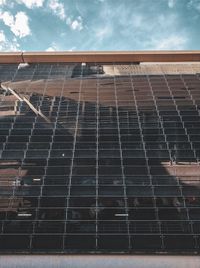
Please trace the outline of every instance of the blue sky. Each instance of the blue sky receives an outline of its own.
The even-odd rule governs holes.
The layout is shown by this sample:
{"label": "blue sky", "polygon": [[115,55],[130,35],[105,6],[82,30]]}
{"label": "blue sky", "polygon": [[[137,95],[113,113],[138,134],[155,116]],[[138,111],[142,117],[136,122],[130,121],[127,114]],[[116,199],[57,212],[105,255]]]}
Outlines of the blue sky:
{"label": "blue sky", "polygon": [[196,50],[200,49],[200,0],[64,0],[0,0],[0,51],[43,51],[45,50],[52,51],[56,50],[61,51],[66,50],[70,51],[91,50],[176,50],[183,49]]}

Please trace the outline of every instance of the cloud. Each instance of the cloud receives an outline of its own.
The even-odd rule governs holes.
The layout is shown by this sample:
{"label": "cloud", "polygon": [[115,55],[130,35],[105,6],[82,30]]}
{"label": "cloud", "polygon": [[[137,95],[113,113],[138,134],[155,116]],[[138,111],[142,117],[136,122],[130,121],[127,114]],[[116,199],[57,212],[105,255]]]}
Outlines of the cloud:
{"label": "cloud", "polygon": [[24,37],[31,34],[31,31],[29,27],[29,19],[27,15],[23,12],[22,11],[18,12],[14,17],[10,12],[5,11],[0,13],[0,19],[3,20],[4,24],[7,25],[14,34],[16,36],[20,38]]}
{"label": "cloud", "polygon": [[109,37],[112,33],[113,29],[112,26],[108,25],[104,26],[106,27],[99,28],[95,30],[95,35],[98,41],[102,41],[104,38]]}
{"label": "cloud", "polygon": [[71,28],[74,30],[79,30],[79,31],[83,29],[82,22],[77,20],[74,20],[71,25]]}
{"label": "cloud", "polygon": [[60,19],[64,20],[66,17],[64,6],[64,4],[60,2],[58,1],[60,0],[49,0],[48,4],[47,5],[50,10],[57,16],[61,18]]}
{"label": "cloud", "polygon": [[7,0],[0,0],[0,6],[6,5],[7,4]]}
{"label": "cloud", "polygon": [[179,50],[184,49],[187,42],[187,38],[181,35],[172,35],[170,36],[165,38],[161,38],[152,40],[151,41],[149,45],[150,45],[150,49],[159,50]]}
{"label": "cloud", "polygon": [[[42,7],[44,2],[44,0],[17,0],[18,3],[23,4],[28,8],[32,9],[33,8],[38,7]],[[2,0],[5,1],[7,0]]]}
{"label": "cloud", "polygon": [[75,19],[70,18],[72,17],[65,18],[67,17],[65,12],[64,5],[63,3],[59,2],[59,0],[49,0],[47,4],[47,6],[53,13],[55,15],[61,19],[61,20],[65,20],[66,18],[66,24],[73,30],[81,31],[83,28],[83,21],[81,16],[79,16]]}
{"label": "cloud", "polygon": [[187,6],[189,7],[187,8],[191,8],[195,9],[200,12],[200,0],[191,0],[189,1]]}
{"label": "cloud", "polygon": [[0,13],[0,19],[2,19],[5,24],[5,25],[10,26],[14,23],[14,18],[12,14],[6,11],[7,12]]}
{"label": "cloud", "polygon": [[50,51],[48,52],[52,51],[56,51],[56,48],[52,46],[48,47],[45,51]]}
{"label": "cloud", "polygon": [[54,42],[50,43],[52,44],[44,51],[58,51],[59,50],[58,45]]}
{"label": "cloud", "polygon": [[81,31],[83,28],[83,21],[81,16],[78,16],[77,19],[71,20],[73,19],[69,18],[66,20],[67,24],[68,25],[69,25],[72,30],[76,30]]}
{"label": "cloud", "polygon": [[13,40],[8,40],[5,35],[3,31],[1,29],[0,34],[0,51],[16,51],[20,50],[20,47],[16,39],[16,38],[11,39]]}
{"label": "cloud", "polygon": [[0,0],[0,8],[5,6],[6,7],[13,8],[15,3],[14,4],[13,0]]}
{"label": "cloud", "polygon": [[76,46],[71,47],[70,49],[66,50],[70,52],[76,50]]}
{"label": "cloud", "polygon": [[47,4],[47,6],[53,13],[55,15],[61,19],[62,20],[66,20],[67,25],[73,30],[76,30],[81,31],[83,28],[83,21],[81,16],[76,17],[78,18],[73,19],[69,16],[70,17],[66,18],[67,16],[65,12],[64,4],[60,2],[58,1],[60,0],[49,0]]}
{"label": "cloud", "polygon": [[175,5],[175,1],[177,0],[168,0],[168,6],[169,8],[173,8]]}
{"label": "cloud", "polygon": [[0,31],[0,43],[7,41],[6,40],[6,39],[5,35],[3,31]]}
{"label": "cloud", "polygon": [[45,0],[15,0],[17,1],[9,0],[0,0],[0,6],[5,6],[12,7],[16,4],[24,4],[27,8],[31,9],[37,7],[42,7],[44,3]]}

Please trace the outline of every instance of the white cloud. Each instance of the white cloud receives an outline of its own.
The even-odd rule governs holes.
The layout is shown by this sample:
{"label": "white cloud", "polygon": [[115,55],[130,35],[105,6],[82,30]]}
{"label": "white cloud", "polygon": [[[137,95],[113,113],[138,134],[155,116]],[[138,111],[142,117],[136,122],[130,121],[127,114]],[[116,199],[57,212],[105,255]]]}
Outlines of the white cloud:
{"label": "white cloud", "polygon": [[[25,5],[26,7],[31,9],[35,7],[42,7],[44,2],[44,0],[17,0],[18,3],[21,3]],[[2,0],[5,1],[7,0]]]}
{"label": "white cloud", "polygon": [[169,8],[173,8],[175,5],[175,1],[177,0],[168,0],[168,6]]}
{"label": "white cloud", "polygon": [[71,28],[74,30],[79,30],[83,29],[82,24],[80,21],[76,20],[74,20],[71,25]]}
{"label": "white cloud", "polygon": [[0,13],[0,19],[2,19],[5,24],[5,25],[9,26],[13,24],[14,22],[14,18],[12,14],[6,11],[7,12]]}
{"label": "white cloud", "polygon": [[189,7],[187,8],[193,8],[200,12],[200,0],[191,0],[189,1],[187,6]]}
{"label": "white cloud", "polygon": [[63,3],[59,2],[59,0],[49,0],[47,4],[47,6],[53,13],[54,14],[62,20],[66,20],[67,25],[73,30],[76,30],[81,31],[83,28],[83,23],[82,18],[83,17],[79,16],[75,19],[69,18],[71,17],[66,18],[66,15],[64,5]]}
{"label": "white cloud", "polygon": [[83,25],[82,18],[80,15],[79,17],[76,18],[78,19],[73,20],[70,18],[69,17],[66,21],[68,25],[69,25],[72,30],[76,30],[81,31],[83,29]]}
{"label": "white cloud", "polygon": [[1,29],[0,34],[0,51],[15,51],[20,50],[20,47],[16,39],[17,38],[13,38],[11,41],[7,39],[3,31]]}
{"label": "white cloud", "polygon": [[13,8],[14,4],[24,4],[26,7],[31,9],[37,7],[42,7],[44,3],[45,0],[15,0],[17,1],[9,0],[0,0],[0,6],[6,5],[10,7],[12,6]]}
{"label": "white cloud", "polygon": [[27,15],[23,12],[16,12],[18,13],[14,16],[9,12],[5,11],[5,12],[0,13],[0,19],[3,20],[4,24],[7,25],[14,34],[14,35],[19,37],[20,38],[24,37],[31,34],[31,31],[29,27],[29,19]]}
{"label": "white cloud", "polygon": [[0,43],[7,41],[6,40],[6,39],[5,35],[3,31],[0,31]]}
{"label": "white cloud", "polygon": [[105,38],[111,35],[113,30],[112,26],[108,25],[106,26],[95,30],[95,34],[98,41],[101,41]]}
{"label": "white cloud", "polygon": [[55,51],[59,50],[59,49],[56,43],[54,42],[52,42],[50,46],[45,50],[48,51]]}
{"label": "white cloud", "polygon": [[47,4],[47,6],[52,12],[54,14],[62,20],[66,20],[66,24],[73,30],[81,31],[83,28],[83,21],[81,16],[76,17],[78,18],[72,19],[71,17],[67,17],[65,11],[64,4],[60,2],[58,1],[60,0],[49,0]]}
{"label": "white cloud", "polygon": [[7,0],[0,0],[0,6],[6,5],[7,4]]}
{"label": "white cloud", "polygon": [[6,6],[4,7],[13,8],[15,4],[13,1],[13,0],[0,0],[0,8]]}
{"label": "white cloud", "polygon": [[66,50],[70,52],[76,50],[76,46],[71,47],[70,49]]}
{"label": "white cloud", "polygon": [[57,16],[61,18],[60,19],[64,20],[66,17],[64,6],[64,4],[60,2],[58,1],[60,0],[49,0],[48,5],[48,6],[53,13]]}
{"label": "white cloud", "polygon": [[76,46],[72,46],[71,48],[67,49],[66,48],[66,47],[63,49],[63,46],[59,46],[62,45],[55,42],[52,42],[50,45],[45,51],[49,52],[58,51],[64,50],[64,49],[67,51],[72,51],[76,50]]}
{"label": "white cloud", "polygon": [[45,50],[48,51],[50,52],[51,51],[56,51],[56,48],[54,47],[49,47]]}
{"label": "white cloud", "polygon": [[181,35],[172,35],[170,36],[165,38],[155,39],[156,40],[151,40],[150,44],[150,48],[152,49],[159,50],[179,50],[184,49],[187,42],[187,38]]}

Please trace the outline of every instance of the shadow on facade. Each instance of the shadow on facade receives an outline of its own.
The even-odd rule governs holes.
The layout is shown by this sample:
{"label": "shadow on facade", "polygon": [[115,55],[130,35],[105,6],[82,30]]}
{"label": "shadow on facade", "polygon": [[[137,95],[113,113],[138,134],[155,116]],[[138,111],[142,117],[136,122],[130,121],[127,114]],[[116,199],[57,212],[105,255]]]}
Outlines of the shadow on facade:
{"label": "shadow on facade", "polygon": [[[155,97],[148,99],[145,94],[139,97],[135,93],[139,83],[146,85],[146,76],[136,77],[135,88],[125,85],[130,76],[116,76],[112,83],[112,77],[104,77],[102,66],[91,69],[79,65],[74,68],[71,76],[63,92],[63,86],[55,90],[60,78],[53,78],[43,94],[37,92],[37,87],[30,97],[30,101],[50,119],[52,123],[47,123],[33,113],[25,103],[15,103],[15,110],[12,105],[12,96],[5,96],[1,111],[8,109],[14,111],[13,115],[1,116],[1,138],[2,144],[1,167],[1,196],[0,209],[2,233],[0,237],[0,248],[2,252],[95,252],[99,253],[112,252],[132,253],[163,252],[198,252],[200,224],[199,219],[199,170],[198,157],[200,145],[196,121],[190,121],[187,116],[199,119],[194,106],[187,104],[177,111],[177,104],[171,109],[175,102],[169,104],[169,108],[162,106],[155,107]],[[80,72],[84,78],[80,83]],[[100,74],[97,79],[96,71]]]}

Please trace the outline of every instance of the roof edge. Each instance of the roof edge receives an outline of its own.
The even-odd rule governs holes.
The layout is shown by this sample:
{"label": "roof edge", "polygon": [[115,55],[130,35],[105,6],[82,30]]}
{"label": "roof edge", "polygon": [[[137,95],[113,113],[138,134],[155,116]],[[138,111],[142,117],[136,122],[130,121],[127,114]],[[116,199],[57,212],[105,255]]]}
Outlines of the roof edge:
{"label": "roof edge", "polygon": [[77,51],[73,52],[65,51],[58,51],[49,52],[45,51],[37,52],[0,52],[0,63],[25,63],[23,62],[32,63],[40,63],[56,62],[54,63],[63,62],[186,62],[190,61],[191,62],[195,61],[196,62],[200,61],[200,50],[192,51],[186,51],[180,50],[182,51]]}

